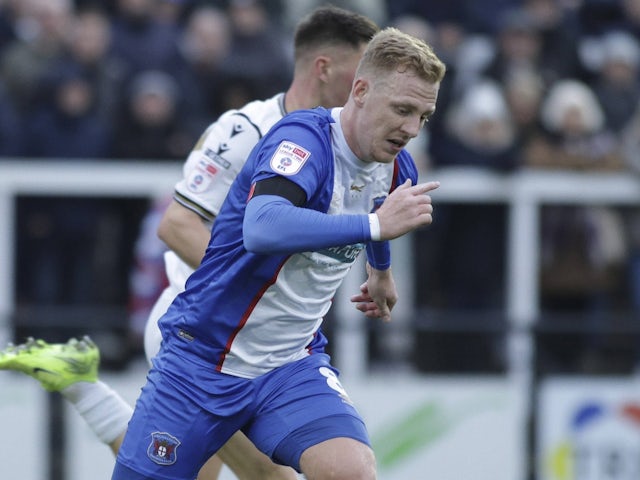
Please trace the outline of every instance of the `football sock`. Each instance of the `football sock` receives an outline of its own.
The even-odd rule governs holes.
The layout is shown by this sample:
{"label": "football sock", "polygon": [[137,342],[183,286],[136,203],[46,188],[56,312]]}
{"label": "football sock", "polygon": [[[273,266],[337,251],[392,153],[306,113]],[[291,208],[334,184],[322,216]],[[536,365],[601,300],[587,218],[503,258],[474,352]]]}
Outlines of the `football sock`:
{"label": "football sock", "polygon": [[110,444],[126,431],[127,425],[133,413],[133,408],[123,400],[121,396],[99,379],[96,383],[84,382],[77,382],[64,389],[60,392],[75,408],[98,438],[105,444]]}

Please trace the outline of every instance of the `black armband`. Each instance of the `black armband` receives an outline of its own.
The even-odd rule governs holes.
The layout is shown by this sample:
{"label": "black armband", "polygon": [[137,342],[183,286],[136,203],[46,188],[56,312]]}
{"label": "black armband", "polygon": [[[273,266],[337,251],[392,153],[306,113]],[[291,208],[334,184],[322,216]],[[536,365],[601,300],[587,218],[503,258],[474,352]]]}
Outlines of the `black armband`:
{"label": "black armband", "polygon": [[276,176],[258,181],[255,185],[253,196],[264,195],[276,195],[284,198],[290,201],[294,206],[301,207],[306,201],[306,192],[298,185],[296,183],[281,176]]}

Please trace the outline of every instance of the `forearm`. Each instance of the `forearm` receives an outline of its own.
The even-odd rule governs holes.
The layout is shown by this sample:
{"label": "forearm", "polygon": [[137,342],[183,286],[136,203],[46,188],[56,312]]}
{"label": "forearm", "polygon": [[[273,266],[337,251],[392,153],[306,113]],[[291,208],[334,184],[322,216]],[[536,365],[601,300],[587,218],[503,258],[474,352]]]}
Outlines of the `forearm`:
{"label": "forearm", "polygon": [[170,249],[177,254],[179,258],[187,264],[193,269],[197,268],[200,264],[204,255],[210,236],[209,232],[204,226],[196,232],[190,232],[178,231],[176,235],[171,238],[170,243],[166,243]]}
{"label": "forearm", "polygon": [[312,210],[293,206],[289,201],[274,195],[261,195],[251,199],[247,205],[243,227],[245,247],[249,251],[261,253],[288,253],[317,250],[322,248],[366,242],[371,238],[368,215],[330,215]]}
{"label": "forearm", "polygon": [[158,231],[159,238],[186,263],[192,268],[196,268],[200,265],[210,238],[210,232],[209,230],[198,215],[175,202],[173,202],[166,211],[161,221]]}
{"label": "forearm", "polygon": [[391,260],[390,245],[389,241],[372,241],[367,243],[366,250],[367,258],[368,262],[374,269],[382,271],[389,269],[391,265]]}

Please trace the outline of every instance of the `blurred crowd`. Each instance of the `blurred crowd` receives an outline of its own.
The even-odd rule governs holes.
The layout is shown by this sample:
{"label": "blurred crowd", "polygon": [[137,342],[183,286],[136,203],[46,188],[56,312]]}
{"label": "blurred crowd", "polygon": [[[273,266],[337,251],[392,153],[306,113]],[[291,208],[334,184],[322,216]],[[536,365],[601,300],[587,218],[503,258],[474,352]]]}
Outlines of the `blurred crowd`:
{"label": "blurred crowd", "polygon": [[[292,33],[299,18],[325,1],[303,0],[0,0],[0,156],[15,159],[129,159],[182,162],[206,126],[225,110],[286,90],[292,74]],[[442,167],[462,166],[507,174],[522,168],[636,172],[640,167],[640,0],[335,0],[332,4],[364,13],[382,26],[393,25],[428,41],[449,68],[440,92],[438,112],[411,147],[423,173]],[[139,234],[149,204],[128,205],[122,221],[122,205],[96,200],[25,198],[19,203],[19,301],[47,304],[108,302],[128,292],[113,293],[114,264],[124,272],[136,263],[134,252],[108,263]],[[541,214],[541,291],[544,311],[595,312],[620,308],[640,310],[640,218],[633,209],[596,206],[548,206]],[[503,306],[506,215],[503,205],[438,205],[438,219],[431,228],[416,237],[430,248],[417,250],[416,258],[421,267],[416,298],[419,305],[440,308],[500,310]],[[86,258],[93,259],[93,282],[89,276]]]}

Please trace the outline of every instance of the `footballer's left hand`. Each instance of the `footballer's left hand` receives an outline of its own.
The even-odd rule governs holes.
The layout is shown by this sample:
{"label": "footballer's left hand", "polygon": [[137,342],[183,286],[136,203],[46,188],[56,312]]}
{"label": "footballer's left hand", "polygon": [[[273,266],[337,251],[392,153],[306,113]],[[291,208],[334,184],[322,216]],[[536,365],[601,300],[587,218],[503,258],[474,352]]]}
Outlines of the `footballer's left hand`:
{"label": "footballer's left hand", "polygon": [[368,263],[367,270],[369,277],[360,287],[360,294],[351,296],[351,301],[356,304],[356,308],[363,313],[368,318],[379,318],[386,322],[391,321],[391,311],[396,303],[398,298],[394,280],[392,275],[390,269],[383,271],[373,269]]}

